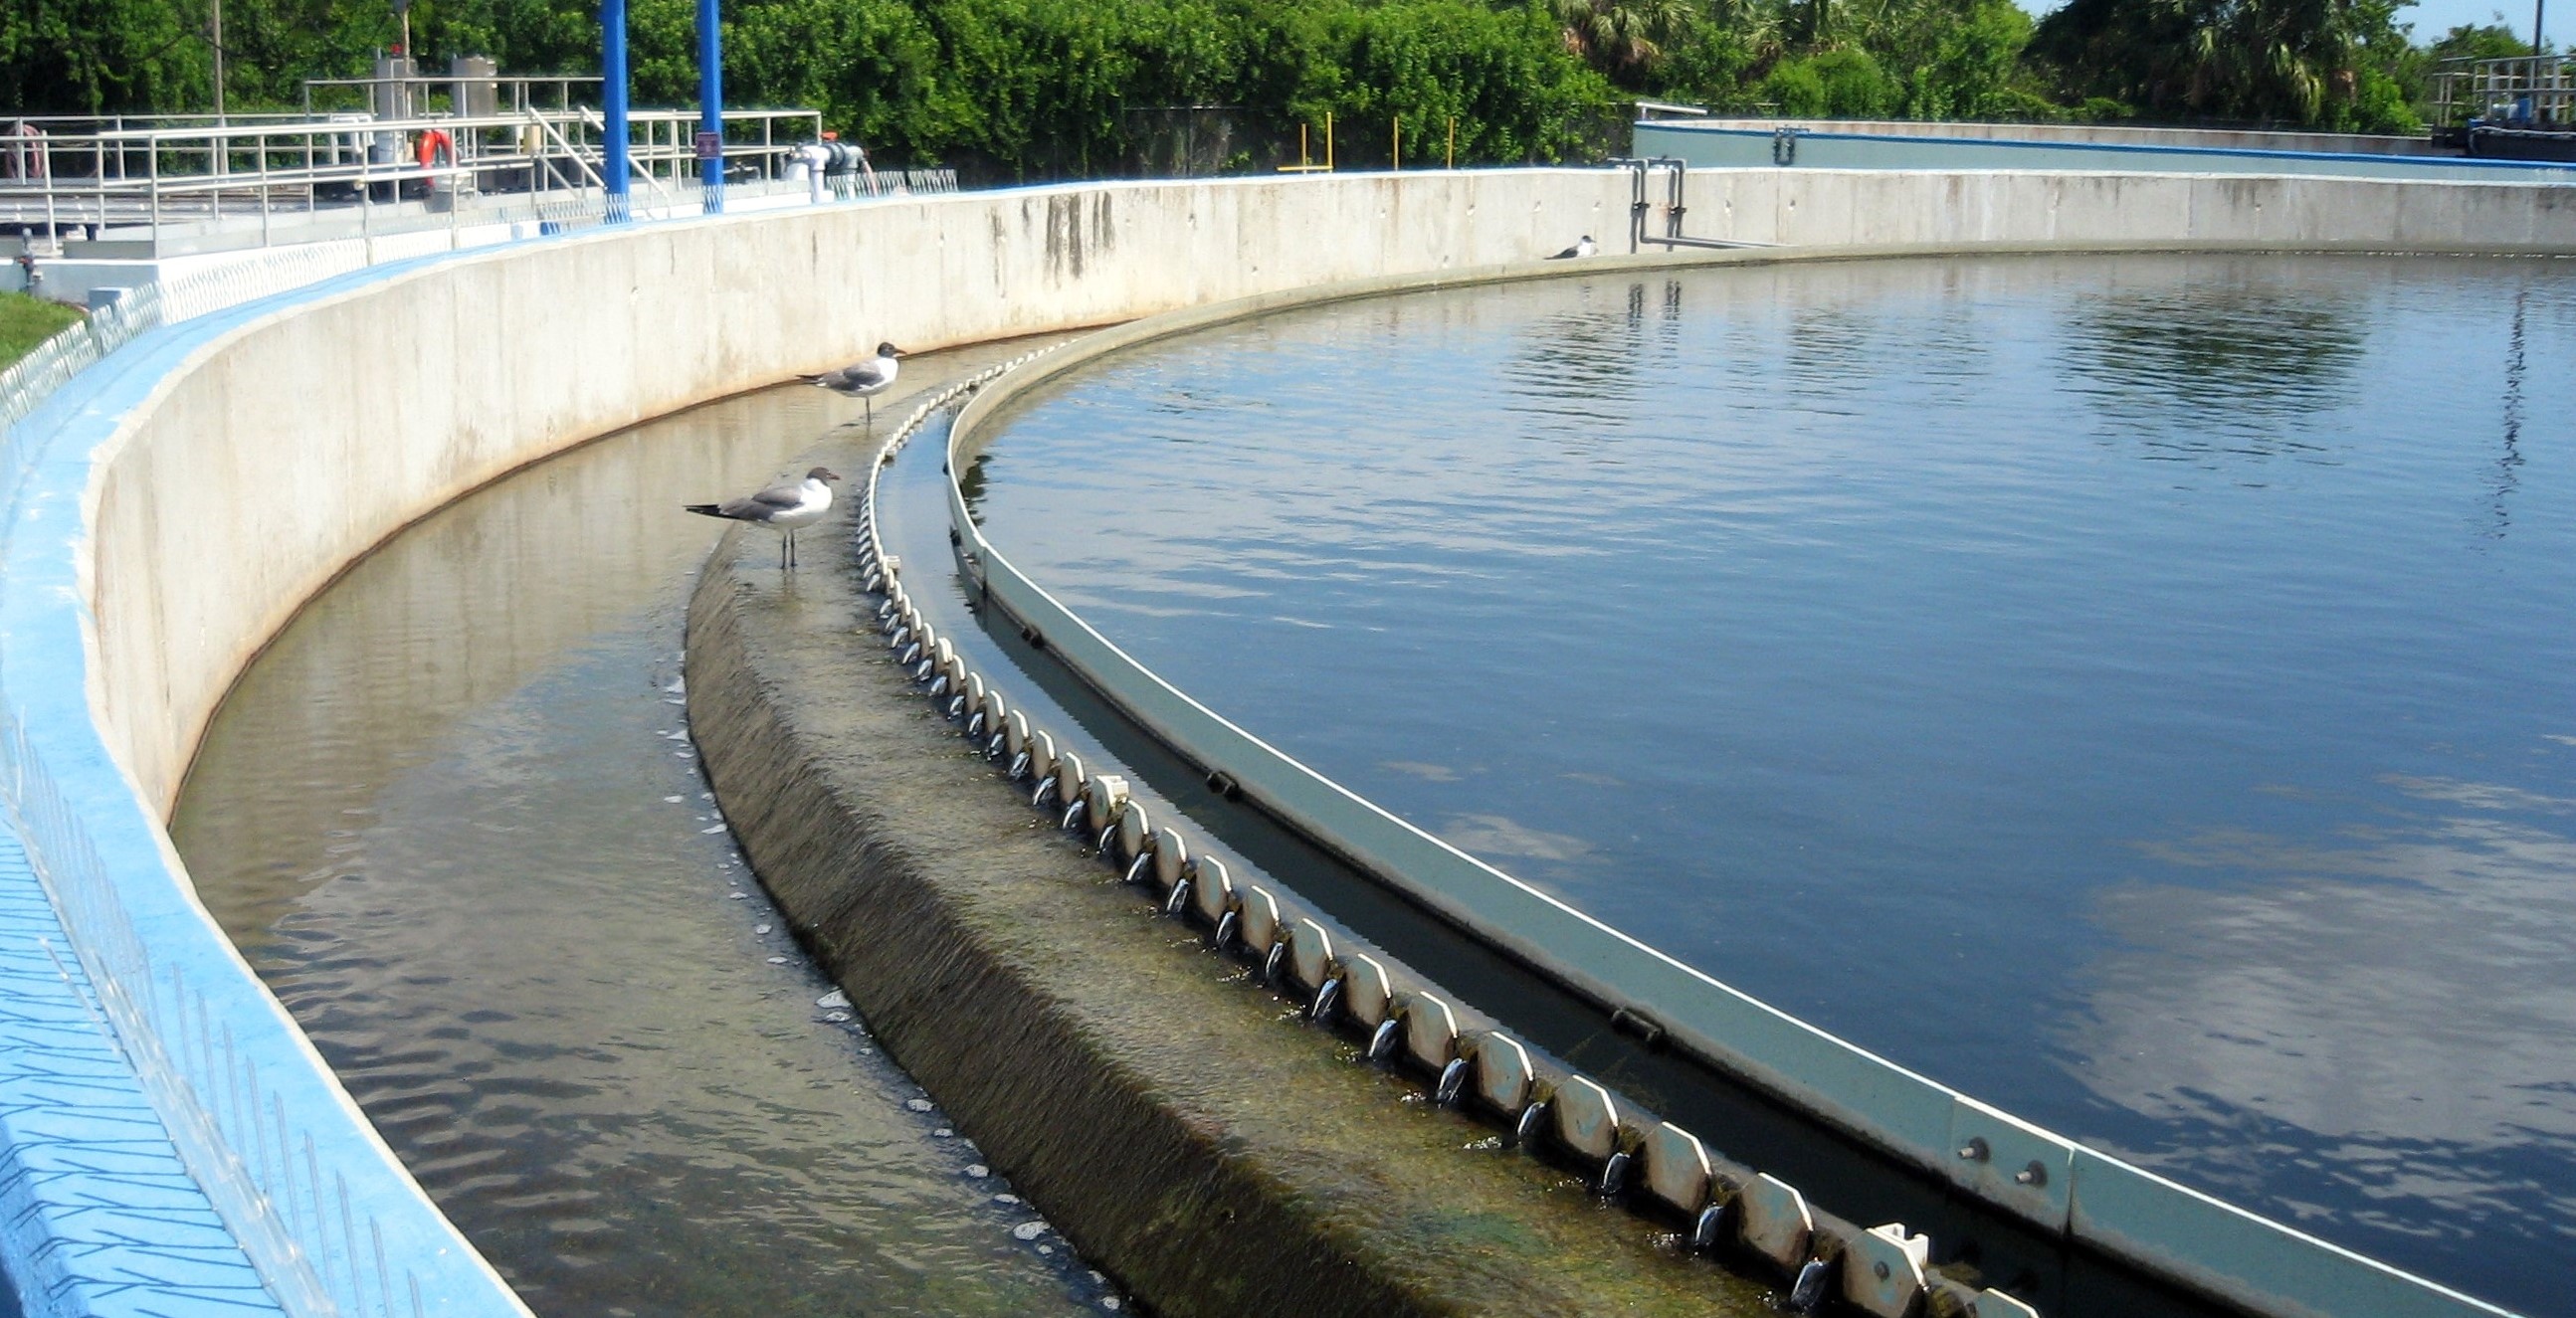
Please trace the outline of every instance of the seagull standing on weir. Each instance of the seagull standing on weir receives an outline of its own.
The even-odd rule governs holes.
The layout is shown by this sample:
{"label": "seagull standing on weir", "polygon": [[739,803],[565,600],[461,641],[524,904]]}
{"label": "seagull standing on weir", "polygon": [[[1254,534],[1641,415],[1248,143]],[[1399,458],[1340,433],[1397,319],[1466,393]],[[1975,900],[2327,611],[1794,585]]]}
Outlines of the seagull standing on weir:
{"label": "seagull standing on weir", "polygon": [[807,382],[849,396],[868,400],[867,418],[872,423],[872,398],[893,386],[899,374],[899,358],[909,355],[888,342],[881,342],[872,358],[826,374],[803,377]]}
{"label": "seagull standing on weir", "polygon": [[1597,246],[1592,236],[1587,234],[1581,236],[1577,244],[1552,255],[1548,259],[1571,259],[1588,258],[1597,254]]}
{"label": "seagull standing on weir", "polygon": [[826,468],[816,465],[800,480],[783,480],[751,495],[715,504],[684,505],[684,511],[717,518],[742,521],[768,527],[781,533],[781,569],[785,571],[796,566],[795,531],[818,522],[829,511],[834,499],[829,483],[843,478]]}

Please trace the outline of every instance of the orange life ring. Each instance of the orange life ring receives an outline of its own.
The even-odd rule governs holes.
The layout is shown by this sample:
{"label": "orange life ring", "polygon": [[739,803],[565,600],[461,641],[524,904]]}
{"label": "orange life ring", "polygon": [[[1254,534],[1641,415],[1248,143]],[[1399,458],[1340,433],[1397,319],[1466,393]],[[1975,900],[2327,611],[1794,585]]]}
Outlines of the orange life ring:
{"label": "orange life ring", "polygon": [[454,163],[454,151],[452,138],[443,130],[433,128],[422,133],[416,141],[416,159],[423,168],[443,167]]}

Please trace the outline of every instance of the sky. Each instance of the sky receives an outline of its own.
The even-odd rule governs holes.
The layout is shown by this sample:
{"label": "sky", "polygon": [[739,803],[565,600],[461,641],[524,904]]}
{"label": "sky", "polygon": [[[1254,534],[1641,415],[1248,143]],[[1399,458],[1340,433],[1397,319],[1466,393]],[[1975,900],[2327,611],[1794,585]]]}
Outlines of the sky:
{"label": "sky", "polygon": [[[2499,9],[2506,25],[2520,38],[2529,40],[2534,7],[2526,0],[2500,5],[2494,0],[2422,0],[2416,6],[2398,11],[2397,22],[2413,24],[2415,39],[2422,44],[2459,25],[2497,22]],[[2558,0],[2542,18],[2549,32],[2563,46],[2571,23],[2576,23],[2576,0]]]}

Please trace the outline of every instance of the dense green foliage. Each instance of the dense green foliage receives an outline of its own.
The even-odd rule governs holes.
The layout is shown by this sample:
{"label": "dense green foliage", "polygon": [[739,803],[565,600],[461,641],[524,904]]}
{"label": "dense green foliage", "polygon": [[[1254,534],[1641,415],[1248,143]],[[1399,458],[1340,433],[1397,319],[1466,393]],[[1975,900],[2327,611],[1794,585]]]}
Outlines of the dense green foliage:
{"label": "dense green foliage", "polygon": [[2115,98],[2161,117],[2202,116],[2311,125],[2342,131],[2413,133],[2422,126],[2410,104],[2414,90],[2397,79],[2412,67],[2414,51],[2395,21],[2395,0],[2086,0],[2071,0],[2040,25],[2033,52],[2088,94]]}
{"label": "dense green foliage", "polygon": [[[1639,95],[1801,116],[1956,118],[2111,118],[2299,124],[2360,131],[2413,131],[2422,76],[2439,55],[2519,53],[2502,28],[2461,28],[2422,48],[2396,22],[2399,0],[2071,0],[2038,22],[2009,0],[952,0],[725,0],[729,91],[739,104],[808,104],[889,161],[967,163],[1002,175],[1113,173],[1134,157],[1151,107],[1221,106],[1270,146],[1334,114],[1345,158],[1383,148],[1391,120],[1421,141],[1455,127],[1462,161],[1547,160],[1582,154],[1607,108]],[[61,112],[204,109],[210,102],[205,0],[17,0],[0,20],[0,103]],[[357,75],[402,32],[387,0],[226,0],[227,92],[234,107],[293,104],[302,77]],[[509,72],[581,72],[596,66],[596,0],[416,0],[412,37],[428,68],[457,53],[491,54]],[[693,0],[630,0],[637,101],[684,105],[695,97]]]}
{"label": "dense green foliage", "polygon": [[0,292],[0,367],[6,367],[55,334],[79,319],[79,313],[67,307],[19,292]]}

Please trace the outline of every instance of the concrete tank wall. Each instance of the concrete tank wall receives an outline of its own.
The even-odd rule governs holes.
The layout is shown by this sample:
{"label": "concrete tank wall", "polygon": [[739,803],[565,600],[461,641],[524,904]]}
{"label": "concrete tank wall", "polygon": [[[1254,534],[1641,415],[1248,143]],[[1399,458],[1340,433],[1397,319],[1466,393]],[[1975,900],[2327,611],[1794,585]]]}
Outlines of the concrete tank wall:
{"label": "concrete tank wall", "polygon": [[[243,1048],[307,1075],[277,1095],[299,1124],[343,1129],[325,1148],[363,1193],[419,1198],[315,1055],[199,906],[161,827],[204,726],[239,671],[300,605],[357,556],[416,517],[516,467],[638,420],[840,362],[883,337],[917,349],[1094,324],[1300,285],[1527,260],[1589,233],[1624,251],[1630,179],[1620,171],[1557,169],[1095,185],[953,196],[641,226],[422,259],[153,333],[73,381],[15,436],[38,459],[15,507],[0,658],[32,752],[65,787],[83,835],[158,955],[190,960],[189,984],[245,1030]],[[2024,173],[1883,173],[1797,169],[1693,176],[1690,231],[1758,243],[2264,247],[2576,252],[2576,192],[2554,186]]]}
{"label": "concrete tank wall", "polygon": [[[1628,197],[1623,173],[1552,170],[1126,185],[987,194],[605,232],[439,261],[256,321],[195,354],[102,452],[93,513],[101,718],[111,746],[165,814],[206,719],[249,655],[340,567],[395,528],[478,484],[563,446],[679,407],[833,365],[881,337],[922,348],[1091,324],[1304,284],[1531,258],[1592,232],[1617,251]],[[2576,192],[2553,187],[2395,184],[2342,180],[1752,171],[1694,178],[1689,222],[1696,233],[1771,244],[2190,242],[2564,250],[2576,245]]]}
{"label": "concrete tank wall", "polygon": [[2243,146],[2191,142],[2127,142],[2096,137],[1977,134],[1946,130],[1973,126],[1820,123],[1746,127],[1739,121],[1663,120],[1636,124],[1632,149],[1639,155],[1677,157],[1693,168],[1794,168],[1966,171],[2012,170],[2360,177],[2465,182],[2576,182],[2576,170],[2564,163],[2343,149],[2301,150],[2278,143]]}
{"label": "concrete tank wall", "polygon": [[2450,155],[2436,148],[2429,137],[2238,129],[2178,128],[2113,124],[1938,122],[1906,120],[1819,119],[1753,117],[1674,118],[1665,122],[1681,125],[1771,133],[1784,126],[1795,131],[1925,138],[1956,138],[2092,145],[2155,146],[2173,148],[2409,156]]}

